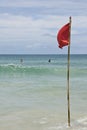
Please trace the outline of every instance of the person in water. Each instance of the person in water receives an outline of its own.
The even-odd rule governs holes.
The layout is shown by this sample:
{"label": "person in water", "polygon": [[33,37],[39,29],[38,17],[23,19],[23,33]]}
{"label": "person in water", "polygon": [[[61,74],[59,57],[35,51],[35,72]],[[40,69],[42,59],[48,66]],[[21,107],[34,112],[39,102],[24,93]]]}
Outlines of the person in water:
{"label": "person in water", "polygon": [[20,59],[21,65],[23,63],[23,59]]}
{"label": "person in water", "polygon": [[51,60],[51,59],[49,59],[48,61],[50,64]]}

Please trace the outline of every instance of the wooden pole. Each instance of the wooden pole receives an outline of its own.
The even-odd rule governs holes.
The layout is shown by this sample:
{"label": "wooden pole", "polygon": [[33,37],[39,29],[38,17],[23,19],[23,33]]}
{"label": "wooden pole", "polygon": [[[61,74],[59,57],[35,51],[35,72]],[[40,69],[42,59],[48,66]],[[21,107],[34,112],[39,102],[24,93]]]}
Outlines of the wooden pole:
{"label": "wooden pole", "polygon": [[67,71],[67,95],[68,109],[68,126],[70,126],[70,88],[69,83],[70,71],[69,72],[70,68],[70,46],[71,32],[71,17],[69,18],[70,22],[69,20],[70,24],[70,30],[69,28],[70,33],[68,34],[70,34],[69,39],[68,52],[68,58]]}

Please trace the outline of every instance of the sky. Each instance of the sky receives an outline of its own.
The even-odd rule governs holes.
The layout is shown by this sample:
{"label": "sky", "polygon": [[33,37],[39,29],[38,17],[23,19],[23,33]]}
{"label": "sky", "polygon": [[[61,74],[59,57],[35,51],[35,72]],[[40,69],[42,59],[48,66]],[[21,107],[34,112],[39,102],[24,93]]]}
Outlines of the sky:
{"label": "sky", "polygon": [[62,49],[58,48],[57,38],[57,34],[60,28],[64,25],[69,22],[69,17],[71,16],[72,17],[71,30],[71,51],[70,49],[71,54],[87,54],[87,0],[0,0],[0,54],[67,54],[67,46]]}

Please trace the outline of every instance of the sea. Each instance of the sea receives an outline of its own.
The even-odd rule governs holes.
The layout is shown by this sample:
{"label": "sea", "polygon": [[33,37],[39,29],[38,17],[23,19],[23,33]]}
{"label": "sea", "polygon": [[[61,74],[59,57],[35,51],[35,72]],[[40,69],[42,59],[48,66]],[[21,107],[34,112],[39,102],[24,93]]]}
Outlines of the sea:
{"label": "sea", "polygon": [[87,130],[87,55],[83,54],[82,56],[81,54],[75,55],[76,54],[70,55],[70,111],[70,127],[68,126],[67,97],[67,55],[57,54],[55,55],[0,55],[0,130]]}

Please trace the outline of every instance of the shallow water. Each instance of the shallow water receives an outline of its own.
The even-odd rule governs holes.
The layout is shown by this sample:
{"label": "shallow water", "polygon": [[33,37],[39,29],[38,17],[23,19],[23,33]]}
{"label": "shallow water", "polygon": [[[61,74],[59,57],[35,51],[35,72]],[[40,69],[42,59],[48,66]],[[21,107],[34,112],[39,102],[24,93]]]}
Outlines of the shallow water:
{"label": "shallow water", "polygon": [[[71,112],[71,126],[69,129],[67,126],[67,100],[66,96],[67,80],[66,74],[67,76],[67,56],[65,55],[0,55],[0,129],[3,130],[58,130],[68,130],[66,129],[75,130],[86,130],[87,128],[87,79],[86,81],[87,73],[87,55],[71,55],[70,74],[70,90]],[[50,59],[52,60],[49,64],[48,60]],[[21,59],[23,59],[22,63]]]}

